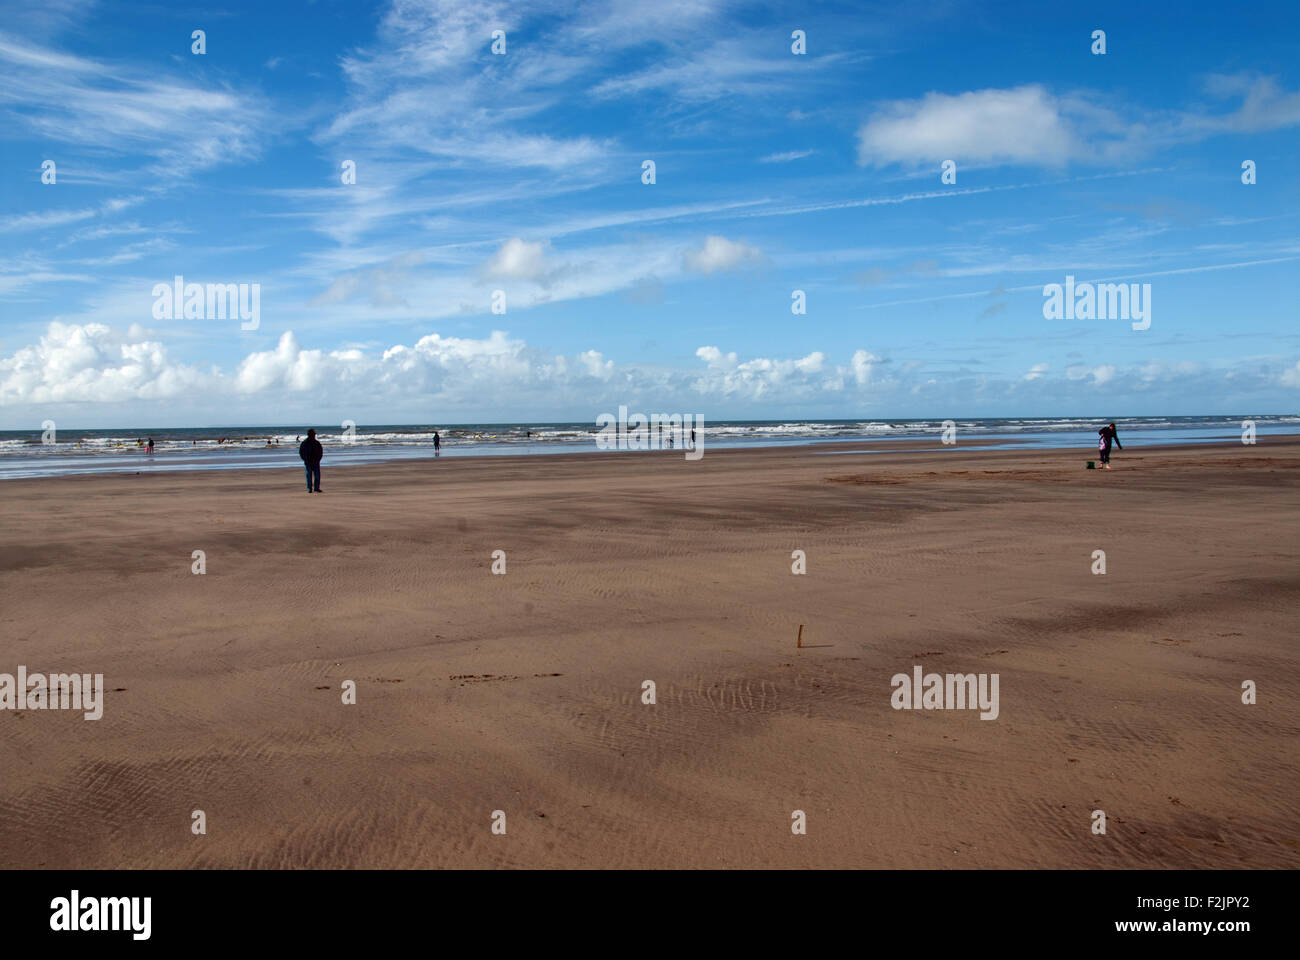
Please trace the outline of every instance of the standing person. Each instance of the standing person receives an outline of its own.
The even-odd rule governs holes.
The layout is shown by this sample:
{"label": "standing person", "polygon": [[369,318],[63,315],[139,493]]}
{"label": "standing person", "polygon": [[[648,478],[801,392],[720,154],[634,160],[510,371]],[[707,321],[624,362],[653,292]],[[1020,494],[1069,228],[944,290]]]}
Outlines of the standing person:
{"label": "standing person", "polygon": [[1098,445],[1102,468],[1110,470],[1110,456],[1112,443],[1122,451],[1122,445],[1118,440],[1116,425],[1112,422],[1099,430],[1099,438]]}
{"label": "standing person", "polygon": [[433,436],[433,443],[435,451],[436,452],[440,449],[440,438],[439,434],[435,429]]}
{"label": "standing person", "polygon": [[154,441],[152,437],[149,437],[147,445],[147,454],[152,455],[154,451]]}
{"label": "standing person", "polygon": [[299,449],[299,456],[304,461],[308,492],[321,492],[320,483],[320,464],[323,454],[323,449],[316,437],[315,429],[309,429],[307,439],[302,442]]}

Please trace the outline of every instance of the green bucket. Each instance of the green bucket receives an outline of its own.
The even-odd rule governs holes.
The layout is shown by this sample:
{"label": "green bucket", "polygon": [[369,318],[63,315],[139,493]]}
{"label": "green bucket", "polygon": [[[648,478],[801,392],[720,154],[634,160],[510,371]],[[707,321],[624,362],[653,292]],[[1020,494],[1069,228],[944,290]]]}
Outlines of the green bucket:
{"label": "green bucket", "polygon": [[1086,461],[1086,469],[1091,470],[1096,469],[1096,462],[1091,460]]}

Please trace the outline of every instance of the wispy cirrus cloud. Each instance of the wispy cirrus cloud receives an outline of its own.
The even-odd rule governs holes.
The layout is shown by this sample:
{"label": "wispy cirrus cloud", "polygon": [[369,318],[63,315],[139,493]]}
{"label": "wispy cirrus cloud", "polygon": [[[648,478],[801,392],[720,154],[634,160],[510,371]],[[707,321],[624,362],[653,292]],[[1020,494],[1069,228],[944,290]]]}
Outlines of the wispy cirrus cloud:
{"label": "wispy cirrus cloud", "polygon": [[318,322],[345,321],[349,304],[364,301],[394,319],[466,316],[489,313],[493,288],[506,290],[510,310],[574,300],[588,299],[644,286],[716,274],[768,262],[765,254],[755,245],[713,234],[688,243],[672,238],[643,238],[580,246],[561,246],[514,236],[506,239],[484,258],[450,267],[426,262],[420,251],[412,251],[363,268],[344,272],[311,302],[327,310],[318,316]]}
{"label": "wispy cirrus cloud", "polygon": [[846,54],[834,53],[811,58],[791,55],[785,35],[773,31],[761,34],[748,30],[742,35],[713,41],[702,48],[684,44],[666,57],[658,56],[653,63],[638,71],[607,77],[590,90],[597,98],[618,98],[660,93],[680,104],[702,103],[725,97],[755,98],[778,93],[787,93],[795,83],[814,84],[823,78],[809,64],[810,58],[822,68],[846,58]]}
{"label": "wispy cirrus cloud", "polygon": [[140,160],[149,176],[171,180],[224,163],[245,162],[258,156],[271,124],[271,114],[261,97],[217,84],[203,84],[190,78],[160,76],[157,66],[147,69],[63,53],[26,39],[0,32],[0,66],[7,76],[0,86],[0,118],[45,140],[107,152],[116,156]]}
{"label": "wispy cirrus cloud", "polygon": [[812,149],[792,151],[769,154],[759,159],[759,163],[787,163],[813,155],[816,151]]}
{"label": "wispy cirrus cloud", "polygon": [[[401,149],[452,164],[474,163],[502,167],[537,167],[556,170],[600,162],[609,152],[610,143],[587,135],[555,136],[543,126],[527,131],[521,126],[558,102],[565,84],[587,64],[554,45],[518,46],[510,53],[510,38],[519,24],[539,18],[545,10],[497,2],[467,4],[446,0],[418,4],[397,0],[381,22],[376,42],[345,57],[342,66],[350,88],[345,108],[317,135],[320,142],[363,145],[373,151]],[[494,30],[505,30],[506,55],[494,55],[490,48]]]}
{"label": "wispy cirrus cloud", "polygon": [[0,218],[0,233],[36,231],[57,227],[69,226],[76,223],[112,214],[116,214],[133,205],[142,202],[142,196],[112,198],[99,206],[74,209],[57,209]]}

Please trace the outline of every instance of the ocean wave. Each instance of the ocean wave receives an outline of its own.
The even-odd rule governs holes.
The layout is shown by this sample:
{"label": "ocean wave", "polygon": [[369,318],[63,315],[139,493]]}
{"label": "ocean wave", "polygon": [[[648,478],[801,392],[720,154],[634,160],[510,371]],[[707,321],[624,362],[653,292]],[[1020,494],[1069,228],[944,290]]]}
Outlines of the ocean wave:
{"label": "ocean wave", "polygon": [[[1104,419],[1076,417],[1030,418],[894,419],[843,420],[719,421],[695,428],[705,442],[719,444],[917,438],[934,437],[950,422],[956,425],[958,437],[1047,437],[1074,434],[1090,437]],[[63,430],[57,435],[57,443],[45,444],[39,431],[0,431],[0,459],[80,455],[122,457],[147,456],[147,440],[153,437],[156,456],[173,456],[182,452],[205,455],[237,452],[249,455],[275,452],[293,455],[306,430],[271,427],[261,431],[249,427],[169,429],[132,432],[116,430]],[[504,424],[463,424],[444,427],[389,425],[358,428],[354,434],[340,429],[318,429],[318,437],[327,450],[399,448],[412,453],[432,449],[435,428],[443,451],[474,448],[511,449],[585,448],[593,445],[600,431],[594,423]],[[1259,430],[1278,429],[1300,423],[1298,415],[1266,415],[1262,416],[1140,417],[1116,419],[1121,434],[1198,431],[1240,432],[1242,419],[1254,419]]]}

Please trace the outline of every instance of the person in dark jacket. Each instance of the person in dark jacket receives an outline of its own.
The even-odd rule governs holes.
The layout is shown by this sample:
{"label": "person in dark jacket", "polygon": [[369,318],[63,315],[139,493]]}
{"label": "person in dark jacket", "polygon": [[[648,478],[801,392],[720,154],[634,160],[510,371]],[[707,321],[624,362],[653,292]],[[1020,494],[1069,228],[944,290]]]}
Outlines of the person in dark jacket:
{"label": "person in dark jacket", "polygon": [[1122,451],[1122,444],[1119,444],[1116,425],[1112,422],[1099,430],[1099,439],[1098,444],[1101,463],[1104,469],[1110,470],[1110,456],[1112,443]]}
{"label": "person in dark jacket", "polygon": [[323,454],[323,449],[316,437],[315,429],[310,429],[306,440],[300,445],[299,452],[300,458],[304,461],[308,492],[321,492],[320,485],[320,464]]}

